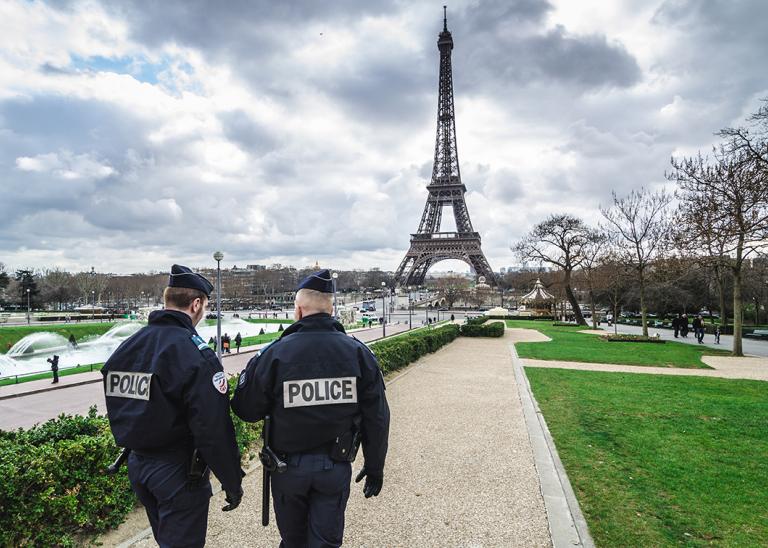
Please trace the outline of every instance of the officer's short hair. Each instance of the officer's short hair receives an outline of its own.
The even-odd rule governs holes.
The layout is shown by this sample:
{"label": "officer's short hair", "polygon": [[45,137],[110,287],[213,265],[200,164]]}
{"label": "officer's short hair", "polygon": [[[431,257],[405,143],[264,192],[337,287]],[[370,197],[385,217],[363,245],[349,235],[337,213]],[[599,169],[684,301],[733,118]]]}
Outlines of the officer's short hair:
{"label": "officer's short hair", "polygon": [[166,287],[163,294],[164,302],[166,307],[170,305],[177,308],[184,309],[188,308],[196,298],[200,298],[203,303],[208,299],[206,294],[202,291],[196,289],[179,287]]}
{"label": "officer's short hair", "polygon": [[300,301],[302,305],[310,309],[321,311],[326,311],[333,308],[333,294],[318,291],[310,289],[302,288],[296,293],[296,302]]}

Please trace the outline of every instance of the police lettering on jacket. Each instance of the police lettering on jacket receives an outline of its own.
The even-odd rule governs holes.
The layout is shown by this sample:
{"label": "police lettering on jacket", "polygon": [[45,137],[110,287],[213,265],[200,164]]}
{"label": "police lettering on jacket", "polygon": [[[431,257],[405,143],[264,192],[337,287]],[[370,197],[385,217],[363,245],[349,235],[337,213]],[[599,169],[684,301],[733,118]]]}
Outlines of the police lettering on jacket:
{"label": "police lettering on jacket", "polygon": [[313,379],[283,382],[283,399],[284,407],[297,407],[313,405],[323,405],[343,403],[357,403],[356,377]]}

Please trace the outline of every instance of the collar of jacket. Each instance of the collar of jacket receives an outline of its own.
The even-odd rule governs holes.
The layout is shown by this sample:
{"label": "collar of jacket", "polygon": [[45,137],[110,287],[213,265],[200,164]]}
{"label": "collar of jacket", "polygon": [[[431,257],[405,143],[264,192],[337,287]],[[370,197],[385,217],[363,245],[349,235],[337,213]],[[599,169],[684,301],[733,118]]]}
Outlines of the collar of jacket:
{"label": "collar of jacket", "polygon": [[191,320],[190,316],[183,312],[175,310],[162,309],[151,312],[148,319],[148,323],[151,325],[165,324],[166,325],[180,325],[188,329],[193,332],[196,332]]}
{"label": "collar of jacket", "polygon": [[333,330],[345,333],[343,326],[339,322],[332,318],[330,314],[324,313],[318,313],[304,317],[300,320],[293,323],[284,330],[280,338],[299,331],[318,330],[329,331]]}

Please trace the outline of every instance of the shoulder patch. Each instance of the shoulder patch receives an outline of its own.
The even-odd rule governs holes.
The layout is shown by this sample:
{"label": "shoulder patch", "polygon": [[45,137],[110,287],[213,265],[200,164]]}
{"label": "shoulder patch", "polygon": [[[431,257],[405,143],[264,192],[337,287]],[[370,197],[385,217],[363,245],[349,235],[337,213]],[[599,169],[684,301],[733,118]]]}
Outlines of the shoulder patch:
{"label": "shoulder patch", "polygon": [[193,342],[197,347],[200,350],[210,349],[210,348],[206,342],[198,335],[194,333],[191,337],[191,338]]}
{"label": "shoulder patch", "polygon": [[212,378],[212,382],[217,391],[222,394],[226,394],[228,390],[228,386],[226,376],[223,371],[219,371],[214,374]]}
{"label": "shoulder patch", "polygon": [[241,386],[245,384],[247,378],[247,374],[246,370],[243,370],[240,375],[239,378],[238,382],[238,386]]}

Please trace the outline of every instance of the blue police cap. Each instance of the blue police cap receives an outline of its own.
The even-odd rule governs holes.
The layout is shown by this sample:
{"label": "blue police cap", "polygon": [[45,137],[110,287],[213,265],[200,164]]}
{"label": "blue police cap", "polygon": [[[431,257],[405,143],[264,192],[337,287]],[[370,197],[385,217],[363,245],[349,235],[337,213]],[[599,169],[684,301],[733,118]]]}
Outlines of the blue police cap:
{"label": "blue police cap", "polygon": [[297,286],[297,290],[304,289],[309,289],[325,293],[333,293],[333,281],[330,273],[328,269],[325,269],[312,274],[302,280]]}
{"label": "blue police cap", "polygon": [[173,287],[195,289],[203,292],[209,299],[213,289],[213,285],[203,276],[194,272],[187,267],[180,265],[174,264],[171,268],[168,285],[168,287]]}

